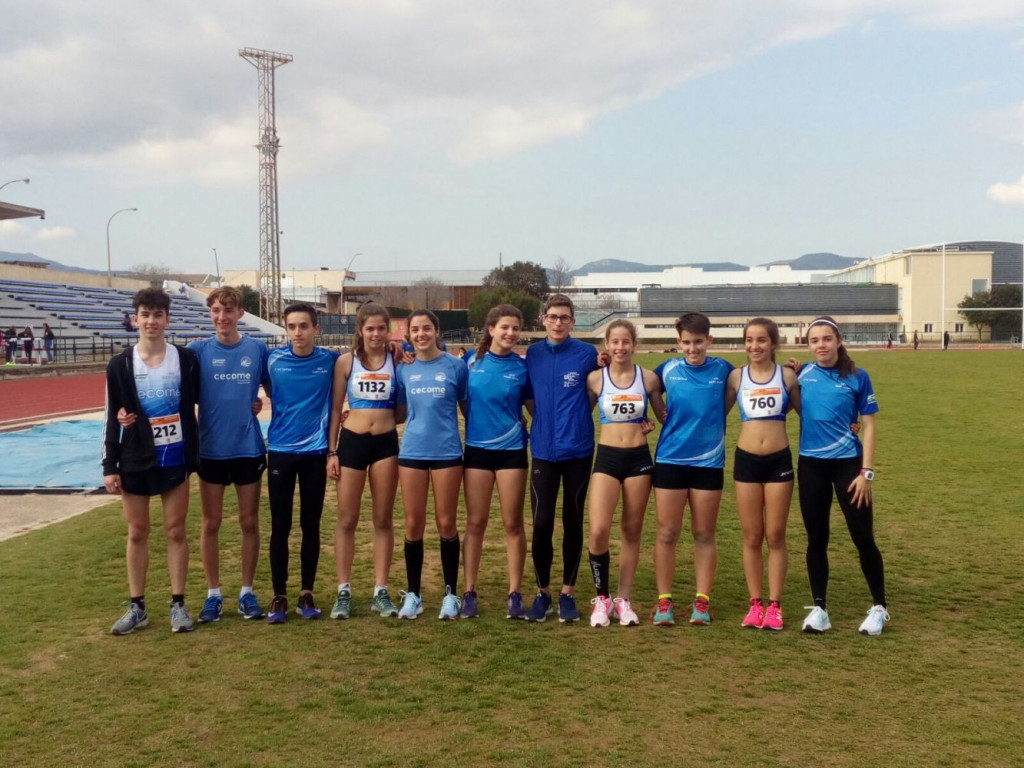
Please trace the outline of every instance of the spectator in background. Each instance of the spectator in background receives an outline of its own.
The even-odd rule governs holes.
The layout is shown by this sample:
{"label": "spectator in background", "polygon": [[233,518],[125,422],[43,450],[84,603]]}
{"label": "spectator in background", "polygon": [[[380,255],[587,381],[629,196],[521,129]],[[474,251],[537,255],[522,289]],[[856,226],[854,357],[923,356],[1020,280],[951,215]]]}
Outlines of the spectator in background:
{"label": "spectator in background", "polygon": [[4,333],[4,340],[6,344],[6,356],[5,365],[14,365],[16,357],[16,353],[18,334],[15,327],[12,324]]}
{"label": "spectator in background", "polygon": [[46,352],[47,362],[54,362],[54,357],[53,353],[55,340],[55,335],[49,325],[44,322],[43,325],[43,338]]}
{"label": "spectator in background", "polygon": [[913,348],[916,352],[919,346],[919,337],[918,332],[916,329],[913,333]]}
{"label": "spectator in background", "polygon": [[947,331],[943,331],[943,350],[947,350],[949,347],[951,339],[951,334]]}
{"label": "spectator in background", "polygon": [[30,324],[25,326],[24,330],[19,334],[19,338],[23,339],[25,357],[27,357],[30,365],[32,364],[32,355],[34,347],[34,334],[32,326]]}

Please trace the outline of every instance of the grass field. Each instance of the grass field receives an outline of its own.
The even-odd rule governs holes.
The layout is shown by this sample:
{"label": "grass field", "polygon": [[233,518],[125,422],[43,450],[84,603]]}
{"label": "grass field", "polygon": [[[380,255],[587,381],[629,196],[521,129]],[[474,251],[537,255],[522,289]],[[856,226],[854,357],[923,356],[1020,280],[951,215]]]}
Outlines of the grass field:
{"label": "grass field", "polygon": [[[123,639],[106,634],[126,597],[123,524],[117,504],[0,544],[4,615],[0,630],[0,766],[285,765],[585,765],[1018,766],[1024,763],[1021,729],[1024,695],[1024,553],[1023,412],[1011,395],[1022,382],[1024,357],[1016,351],[861,352],[853,357],[870,372],[881,404],[875,488],[877,538],[886,562],[891,621],[881,637],[866,638],[855,632],[871,601],[839,512],[833,516],[829,605],[834,631],[816,638],[799,633],[808,591],[803,561],[805,538],[795,501],[789,530],[790,570],[784,601],[788,628],[778,635],[738,629],[746,596],[741,564],[741,539],[729,482],[721,509],[714,626],[592,630],[588,625],[528,624],[504,620],[504,555],[498,515],[491,516],[480,587],[483,615],[478,621],[438,622],[440,564],[430,525],[424,574],[425,615],[417,622],[384,621],[369,615],[370,567],[368,512],[361,520],[355,579],[356,616],[348,622],[302,622],[294,615],[283,628],[244,621],[234,613],[189,635],[171,636],[167,623],[167,578],[161,534],[155,524],[149,588],[151,627]],[[634,599],[646,616],[654,597],[651,552],[654,523],[652,500]],[[335,585],[332,550],[333,494],[325,512],[318,599],[327,608]],[[238,525],[227,521],[222,532],[222,574],[227,595],[238,591]],[[189,598],[195,616],[205,593],[198,553],[198,500],[193,493]],[[693,592],[691,549],[684,533],[675,590],[682,603]],[[269,570],[266,559],[267,515],[256,591],[269,604]],[[393,592],[405,584],[400,544],[392,572]],[[589,599],[593,584],[584,568],[578,594]],[[730,436],[735,439],[739,417],[731,415]]]}

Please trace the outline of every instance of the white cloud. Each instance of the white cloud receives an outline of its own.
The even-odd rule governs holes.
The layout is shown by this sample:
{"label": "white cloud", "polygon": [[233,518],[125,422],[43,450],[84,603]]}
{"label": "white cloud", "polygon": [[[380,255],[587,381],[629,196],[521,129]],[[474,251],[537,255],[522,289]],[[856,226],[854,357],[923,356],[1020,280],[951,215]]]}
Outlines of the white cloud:
{"label": "white cloud", "polygon": [[14,220],[6,219],[8,220],[0,220],[0,234],[11,236],[16,235],[20,235],[25,229],[22,224]]}
{"label": "white cloud", "polygon": [[1003,205],[1024,206],[1024,175],[1020,179],[1009,183],[1001,182],[991,185],[987,192],[988,198]]}
{"label": "white cloud", "polygon": [[64,226],[45,227],[35,234],[39,240],[47,241],[70,239],[77,236],[77,232],[72,228]]}

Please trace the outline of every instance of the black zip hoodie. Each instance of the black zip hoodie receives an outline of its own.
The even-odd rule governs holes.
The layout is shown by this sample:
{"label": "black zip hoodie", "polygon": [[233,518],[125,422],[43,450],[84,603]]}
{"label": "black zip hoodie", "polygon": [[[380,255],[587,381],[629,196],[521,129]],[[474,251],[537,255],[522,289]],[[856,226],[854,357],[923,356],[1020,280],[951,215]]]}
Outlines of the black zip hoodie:
{"label": "black zip hoodie", "polygon": [[[102,462],[104,476],[143,471],[156,466],[156,451],[151,426],[139,400],[135,383],[133,364],[133,348],[129,347],[109,361],[106,373],[105,425]],[[190,473],[197,468],[199,455],[196,410],[200,384],[198,360],[192,351],[180,346],[168,344],[168,349],[173,346],[178,351],[181,373],[181,399],[179,409],[185,452],[186,468]],[[127,412],[136,414],[138,420],[131,428],[122,430],[117,420],[117,413],[123,406]]]}

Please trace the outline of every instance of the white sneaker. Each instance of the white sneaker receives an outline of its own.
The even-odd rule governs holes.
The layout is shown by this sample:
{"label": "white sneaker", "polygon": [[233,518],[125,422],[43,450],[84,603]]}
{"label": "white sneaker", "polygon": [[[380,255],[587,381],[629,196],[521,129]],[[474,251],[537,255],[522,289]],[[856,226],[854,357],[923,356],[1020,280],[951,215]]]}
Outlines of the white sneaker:
{"label": "white sneaker", "polygon": [[885,623],[891,618],[883,605],[873,605],[867,613],[867,617],[860,626],[859,631],[862,634],[876,636],[881,634]]}
{"label": "white sneaker", "polygon": [[809,609],[810,613],[805,619],[802,626],[802,631],[806,633],[819,634],[831,629],[830,619],[826,610],[817,606],[805,606],[805,609]]}
{"label": "white sneaker", "polygon": [[614,614],[618,616],[620,625],[623,626],[638,626],[640,623],[639,617],[632,608],[628,598],[616,597],[613,602],[613,608]]}
{"label": "white sneaker", "polygon": [[423,611],[422,601],[420,597],[414,593],[402,591],[401,593],[402,605],[398,615],[398,619],[411,620],[415,620]]}
{"label": "white sneaker", "polygon": [[456,595],[452,594],[450,587],[446,587],[446,594],[442,601],[441,608],[438,617],[439,620],[448,621],[456,621],[459,617],[461,606],[461,601]]}
{"label": "white sneaker", "polygon": [[610,599],[599,595],[591,600],[593,607],[590,619],[590,625],[595,628],[600,627],[608,627],[610,623],[610,619],[609,615],[612,608],[612,603]]}

